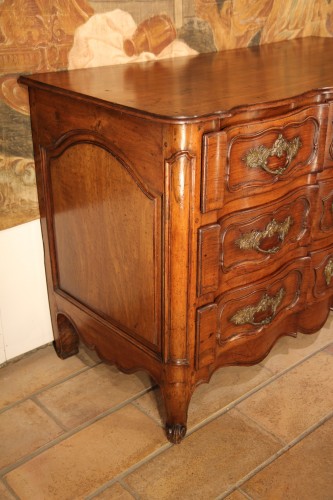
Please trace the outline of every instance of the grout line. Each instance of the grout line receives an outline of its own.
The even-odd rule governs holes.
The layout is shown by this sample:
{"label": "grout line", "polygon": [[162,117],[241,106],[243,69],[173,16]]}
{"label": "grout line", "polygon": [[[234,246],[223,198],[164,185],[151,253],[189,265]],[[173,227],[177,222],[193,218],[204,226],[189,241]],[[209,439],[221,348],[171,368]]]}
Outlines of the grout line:
{"label": "grout line", "polygon": [[[248,480],[267,466],[269,465],[295,445],[331,418],[333,417],[333,411],[332,411],[293,440],[254,469],[221,495],[214,500],[222,500],[239,488]],[[139,468],[152,460],[172,447],[178,445],[173,445],[170,443],[165,443],[161,447],[127,469],[104,484],[86,497],[85,500],[92,500],[99,494],[103,492],[114,484],[118,482],[124,486],[126,485],[126,488],[132,495],[137,493],[126,484],[126,477]],[[253,499],[244,492],[246,498]],[[188,436],[186,434],[185,440]],[[135,496],[136,499],[140,497]]]}
{"label": "grout line", "polygon": [[121,484],[123,488],[131,494],[135,500],[140,500],[140,495],[131,487],[122,479],[120,481],[119,479],[119,484]]}
{"label": "grout line", "polygon": [[[310,353],[305,356],[301,358],[293,364],[288,367],[277,373],[273,372],[271,369],[267,368],[268,370],[274,374],[274,381],[276,377],[277,376],[281,376],[298,366],[312,357],[320,353],[326,349],[332,342],[329,342],[329,343],[321,347],[315,351]],[[266,367],[262,365],[259,363],[262,368],[266,368]]]}
{"label": "grout line", "polygon": [[[232,494],[236,492],[239,492],[243,497],[244,495],[244,499],[250,500],[254,500],[253,497],[252,497],[242,489],[239,487],[237,488],[236,488],[230,493]],[[223,495],[225,494],[221,494],[224,496],[220,496],[220,495],[214,498],[214,500],[219,500],[223,498],[227,498]],[[228,495],[230,494],[229,492]]]}
{"label": "grout line", "polygon": [[36,405],[53,420],[64,432],[66,432],[70,430],[66,425],[62,423],[60,419],[53,414],[35,395],[31,399]]}
{"label": "grout line", "polygon": [[[91,368],[93,368],[101,364],[106,364],[100,359],[95,360],[91,358],[91,363],[88,361],[83,353],[83,352],[87,352],[83,348],[79,346],[79,350],[77,354],[75,355],[82,363]],[[89,357],[89,354],[87,354],[87,357]]]}
{"label": "grout line", "polygon": [[[252,366],[257,366],[261,368],[261,369],[266,371],[273,376],[277,373],[275,372],[270,368],[266,366],[260,362],[255,365]],[[265,357],[263,361],[266,359]],[[241,366],[240,364],[239,366]]]}
{"label": "grout line", "polygon": [[144,409],[135,403],[135,400],[130,403],[134,406],[134,407],[142,413],[162,429],[165,429],[165,425],[163,420],[159,420],[152,415],[151,415]]}
{"label": "grout line", "polygon": [[238,491],[243,495],[244,495],[245,498],[249,500],[253,500],[253,497],[251,496],[241,488],[239,486]]}
{"label": "grout line", "polygon": [[[132,403],[143,395],[153,390],[154,386],[143,390],[136,395],[72,429],[55,439],[44,445],[30,454],[22,458],[15,463],[0,470],[0,476],[7,488],[7,483],[3,476],[13,470],[49,449],[107,416]],[[248,398],[312,357],[325,350],[332,342],[309,354],[292,365],[278,373],[274,373],[269,369],[262,365],[261,368],[273,373],[273,376],[252,389],[248,392],[192,427],[186,435],[189,436],[196,431],[227,412],[231,409],[236,407],[239,403]],[[332,412],[315,424],[302,434],[285,446],[269,459],[264,462],[232,487],[227,494],[229,494],[243,484],[251,477],[278,458],[305,437],[333,416]],[[94,498],[98,493],[103,491],[108,487],[117,482],[126,485],[121,481],[129,474],[173,446],[172,444],[167,442],[160,448],[126,470],[102,486],[86,499]],[[12,408],[25,401],[31,399],[35,402],[34,398],[45,391],[77,376],[95,367],[95,366],[86,366],[74,373],[62,379],[48,385],[26,397],[0,410],[0,414],[5,411]],[[135,404],[132,405],[156,422],[156,419]],[[224,495],[217,498],[225,498],[226,494],[222,494]]]}
{"label": "grout line", "polygon": [[1,469],[0,470],[0,478],[36,457],[54,446],[59,444],[74,435],[80,432],[93,424],[98,421],[110,415],[123,408],[129,404],[134,400],[139,397],[145,394],[150,388],[148,389],[144,389],[130,398],[122,402],[103,412],[83,423],[75,427],[64,432],[63,434],[43,445],[36,450],[26,455],[18,460],[13,464],[7,466]]}
{"label": "grout line", "polygon": [[[264,369],[272,374],[272,377],[257,386],[236,400],[237,404],[267,385],[294,368],[306,361],[311,357],[325,350],[333,342],[329,342],[328,344],[309,354],[295,363],[280,372],[276,373],[260,363],[257,364],[263,369]],[[0,409],[0,414],[33,397],[37,396],[45,391],[57,386],[81,374],[98,366],[102,362],[92,366],[86,366],[76,372],[54,382],[49,384],[25,397],[18,400]],[[216,418],[221,410],[220,410],[212,415],[213,419]],[[35,350],[39,350],[48,346],[48,344]],[[151,387],[152,391],[156,385]],[[209,416],[208,421],[212,420]],[[194,429],[198,429],[196,425]],[[234,406],[230,406],[231,409]],[[223,410],[221,414],[225,412]],[[83,364],[84,362],[80,359]],[[156,421],[153,417],[149,417],[154,419]]]}
{"label": "grout line", "polygon": [[[159,419],[149,413],[144,407],[140,406],[141,405],[135,401],[137,400],[133,400],[132,403],[135,408],[139,410],[153,421],[160,427],[165,428],[165,418],[161,416],[161,418]],[[152,392],[158,389],[158,385],[153,385],[150,389],[146,394],[150,392]],[[156,406],[159,413],[159,409],[157,403],[157,397],[156,400]]]}
{"label": "grout line", "polygon": [[166,451],[172,447],[178,445],[174,445],[169,442],[167,442],[159,448],[131,466],[121,473],[105,483],[100,487],[88,495],[86,496],[84,500],[91,500],[101,493],[114,484],[118,482],[122,484],[126,484],[127,490],[129,487],[126,482],[123,483],[123,479],[124,479],[133,472],[139,468],[155,458]]}
{"label": "grout line", "polygon": [[278,435],[274,433],[274,432],[267,428],[261,423],[253,417],[247,414],[238,408],[234,408],[234,410],[244,418],[249,421],[259,430],[272,437],[277,441],[284,447],[289,443],[286,441]]}
{"label": "grout line", "polygon": [[[309,354],[295,363],[281,371],[275,374],[268,369],[273,375],[272,377],[264,381],[258,385],[236,399],[228,404],[224,407],[212,414],[202,421],[197,423],[193,427],[188,430],[186,435],[188,436],[200,429],[202,427],[221,416],[242,402],[269,385],[286,374],[302,364],[313,356],[318,354],[326,349],[327,345],[320,348],[320,349],[315,352]],[[261,368],[266,368],[262,366]]]}
{"label": "grout line", "polygon": [[13,497],[16,500],[21,500],[16,493],[4,478],[0,480],[1,481],[5,487]]}
{"label": "grout line", "polygon": [[37,396],[42,393],[67,381],[93,368],[94,367],[90,367],[86,366],[76,372],[47,385],[40,389],[36,390],[36,391],[31,393],[27,396],[16,401],[0,409],[0,414],[32,398],[33,397]]}
{"label": "grout line", "polygon": [[0,369],[5,367],[8,366],[13,365],[23,359],[26,359],[31,355],[37,352],[52,346],[53,345],[53,341],[51,341],[36,348],[32,349],[27,352],[21,354],[12,358],[8,359],[3,363],[0,364]]}
{"label": "grout line", "polygon": [[303,432],[274,454],[255,468],[232,486],[226,491],[216,498],[216,500],[220,500],[224,499],[229,495],[242,486],[242,485],[275,461],[296,445],[329,420],[333,417],[333,411],[322,418]]}

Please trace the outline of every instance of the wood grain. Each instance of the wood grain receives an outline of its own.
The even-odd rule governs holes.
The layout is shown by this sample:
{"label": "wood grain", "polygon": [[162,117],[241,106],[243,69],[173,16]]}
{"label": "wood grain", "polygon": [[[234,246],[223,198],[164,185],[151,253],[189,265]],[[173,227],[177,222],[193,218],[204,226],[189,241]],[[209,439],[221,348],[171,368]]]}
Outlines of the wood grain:
{"label": "wood grain", "polygon": [[187,412],[192,393],[199,383],[207,382],[218,367],[233,364],[253,364],[264,358],[281,335],[295,335],[299,331],[311,334],[322,326],[333,303],[332,132],[333,79],[332,40],[312,38],[264,47],[125,67],[101,68],[20,78],[29,88],[37,180],[49,294],[56,349],[61,358],[75,354],[79,337],[103,358],[126,372],[144,369],[158,382],[165,402],[167,438],[178,444],[186,433]]}
{"label": "wood grain", "polygon": [[[113,66],[34,75],[33,77],[21,77],[21,82],[42,88],[52,86],[57,93],[73,94],[104,103],[117,108],[123,108],[135,114],[141,114],[168,119],[182,120],[214,115],[220,116],[236,107],[286,99],[313,90],[332,86],[330,67],[333,44],[333,39],[310,37],[286,42],[274,43],[248,49],[239,49],[152,62]],[[302,77],[300,78],[299,68],[302,68]]]}

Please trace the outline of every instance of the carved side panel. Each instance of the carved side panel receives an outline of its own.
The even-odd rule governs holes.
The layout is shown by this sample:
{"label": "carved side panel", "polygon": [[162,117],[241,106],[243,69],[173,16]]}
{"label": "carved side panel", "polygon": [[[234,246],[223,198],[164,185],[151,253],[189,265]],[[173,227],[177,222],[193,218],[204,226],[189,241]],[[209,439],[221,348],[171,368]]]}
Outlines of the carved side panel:
{"label": "carved side panel", "polygon": [[148,190],[136,175],[134,168],[126,163],[96,134],[80,132],[66,137],[59,141],[55,149],[44,152],[44,165],[46,182],[47,212],[51,253],[53,257],[53,280],[56,292],[63,294],[73,301],[84,306],[128,335],[156,351],[160,350],[161,338],[161,196]]}
{"label": "carved side panel", "polygon": [[188,339],[188,291],[190,252],[190,211],[192,192],[195,158],[189,153],[180,151],[165,162],[166,176],[166,183],[165,212],[168,219],[165,244],[167,251],[167,261],[166,294],[170,297],[166,304],[167,331],[166,335],[167,341],[165,354],[167,362],[176,365],[189,364]]}

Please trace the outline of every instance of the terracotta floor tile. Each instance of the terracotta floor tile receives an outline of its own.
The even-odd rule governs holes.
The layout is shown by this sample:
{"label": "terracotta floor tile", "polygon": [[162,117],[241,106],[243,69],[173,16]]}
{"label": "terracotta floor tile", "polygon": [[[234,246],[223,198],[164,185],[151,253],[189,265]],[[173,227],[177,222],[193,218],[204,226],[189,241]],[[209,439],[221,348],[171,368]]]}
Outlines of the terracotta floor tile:
{"label": "terracotta floor tile", "polygon": [[41,389],[46,386],[70,375],[87,366],[74,356],[65,360],[59,359],[52,346],[48,346],[24,357],[18,361],[10,364],[0,369],[0,409],[30,395],[34,392]]}
{"label": "terracotta floor tile", "polygon": [[164,432],[159,426],[132,405],[128,406],[98,421],[48,450],[6,475],[5,479],[21,500],[42,499],[72,500],[76,498],[81,498],[93,492],[104,484],[166,443]]}
{"label": "terracotta floor tile", "polygon": [[240,492],[241,491],[236,490],[231,494],[224,498],[227,500],[246,500],[249,498]]}
{"label": "terracotta floor tile", "polygon": [[134,497],[124,488],[118,483],[116,483],[112,485],[112,486],[101,493],[93,497],[94,499],[99,500],[133,500]]}
{"label": "terracotta floor tile", "polygon": [[324,352],[320,352],[302,363],[250,397],[237,406],[244,413],[257,421],[267,429],[287,442],[295,438],[333,410],[333,357]]}
{"label": "terracotta floor tile", "polygon": [[[268,379],[272,374],[258,365],[249,367],[229,367],[218,370],[212,377],[209,384],[203,384],[196,389],[190,403],[188,419],[188,429],[197,424],[234,401],[252,389]],[[164,407],[159,388],[140,397],[134,404],[156,419],[163,425],[165,421],[165,414]]]}
{"label": "terracotta floor tile", "polygon": [[104,364],[100,364],[95,367],[76,376],[50,389],[45,391],[38,396],[38,400],[68,428],[72,428],[125,401],[151,386],[151,381],[148,375],[142,372],[131,375],[127,375],[120,372],[115,368]]}
{"label": "terracotta floor tile", "polygon": [[326,352],[333,355],[333,343],[329,345],[325,350],[325,352]]}
{"label": "terracotta floor tile", "polygon": [[307,356],[318,351],[323,347],[331,343],[333,338],[333,315],[330,315],[328,321],[320,331],[314,334],[307,335],[299,333],[297,338],[289,337],[281,337],[274,346],[269,354],[260,364],[265,367],[276,373],[278,373],[290,367]]}
{"label": "terracotta floor tile", "polygon": [[309,435],[283,455],[243,485],[242,489],[256,499],[269,500],[332,500],[333,496],[333,418]]}
{"label": "terracotta floor tile", "polygon": [[230,412],[211,422],[187,438],[178,446],[171,447],[129,475],[124,480],[138,495],[142,499],[210,499],[228,490],[231,486],[277,451],[280,446],[271,436],[261,431],[250,422],[232,409]]}
{"label": "terracotta floor tile", "polygon": [[4,484],[0,481],[0,499],[3,500],[15,500],[15,498],[8,490]]}
{"label": "terracotta floor tile", "polygon": [[79,347],[79,351],[76,357],[82,361],[88,366],[89,366],[93,367],[102,362],[95,351],[91,349],[90,349],[80,342]]}
{"label": "terracotta floor tile", "polygon": [[19,459],[37,449],[41,446],[63,433],[63,430],[45,413],[31,400],[27,400],[22,403],[0,414],[0,468],[13,464]]}

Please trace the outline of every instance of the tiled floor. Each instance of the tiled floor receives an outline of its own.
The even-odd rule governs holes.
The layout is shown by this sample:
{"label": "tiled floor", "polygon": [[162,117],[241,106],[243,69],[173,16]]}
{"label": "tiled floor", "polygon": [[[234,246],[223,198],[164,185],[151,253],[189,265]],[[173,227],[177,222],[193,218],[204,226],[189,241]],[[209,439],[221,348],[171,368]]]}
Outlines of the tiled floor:
{"label": "tiled floor", "polygon": [[0,499],[58,500],[89,499],[220,499],[239,500],[250,499],[333,500],[333,314],[323,329],[315,335],[281,339],[262,363],[256,366],[224,368],[215,373],[210,383],[199,387],[195,393],[190,406],[188,435],[180,446],[173,446],[166,441],[162,425],[164,417],[159,394],[146,374],[125,375],[101,363],[93,354],[81,349],[80,354],[65,361],[59,360],[50,345],[0,369]]}

